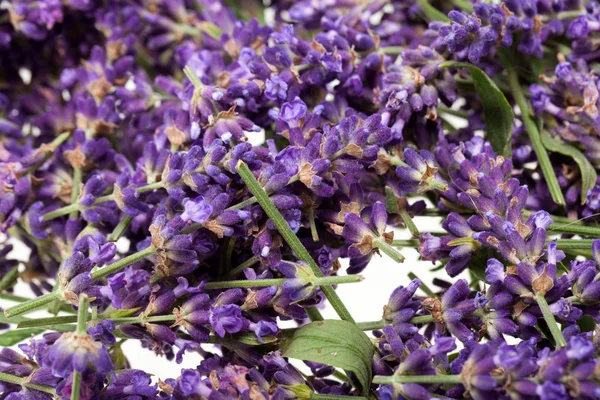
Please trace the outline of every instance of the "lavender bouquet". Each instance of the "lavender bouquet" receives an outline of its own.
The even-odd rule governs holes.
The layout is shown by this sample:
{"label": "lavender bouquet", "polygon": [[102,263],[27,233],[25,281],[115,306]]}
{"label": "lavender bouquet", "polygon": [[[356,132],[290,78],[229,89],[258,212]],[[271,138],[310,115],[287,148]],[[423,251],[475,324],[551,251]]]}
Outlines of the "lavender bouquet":
{"label": "lavender bouquet", "polygon": [[[0,400],[287,399],[600,399],[600,239],[600,121],[600,3],[596,0],[376,0],[372,1],[312,0],[4,0],[0,5],[0,302]],[[402,264],[406,247],[415,248],[438,276],[429,283],[410,273],[410,283],[393,291],[383,309],[374,309],[371,321],[356,321],[334,289],[363,279],[360,273],[383,257]],[[191,356],[203,361],[175,376],[156,376],[131,367],[122,345],[130,340],[176,364]],[[399,283],[408,273],[400,264],[387,275]],[[340,318],[323,319],[321,309],[331,306]],[[430,216],[440,217],[440,230],[422,223]],[[400,229],[412,239],[393,240]]]}

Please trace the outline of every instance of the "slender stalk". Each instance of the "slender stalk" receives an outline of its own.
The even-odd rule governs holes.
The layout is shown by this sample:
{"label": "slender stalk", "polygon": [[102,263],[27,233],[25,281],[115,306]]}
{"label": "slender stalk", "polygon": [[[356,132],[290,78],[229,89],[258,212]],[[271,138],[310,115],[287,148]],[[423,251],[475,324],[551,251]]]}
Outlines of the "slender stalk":
{"label": "slender stalk", "polygon": [[574,224],[551,224],[548,230],[551,232],[556,232],[572,234],[576,234],[584,236],[593,236],[595,237],[600,236],[600,227],[589,226]]}
{"label": "slender stalk", "polygon": [[307,211],[311,234],[312,238],[314,242],[318,242],[319,241],[319,237],[316,225],[316,222],[313,207],[309,207]]}
{"label": "slender stalk", "polygon": [[324,319],[319,310],[316,306],[312,306],[305,309],[307,313],[308,317],[312,322],[319,321],[323,321]]}
{"label": "slender stalk", "polygon": [[252,197],[241,202],[235,205],[228,208],[230,210],[239,210],[244,208],[248,206],[256,203],[257,201],[256,197],[252,196],[254,197]]}
{"label": "slender stalk", "polygon": [[222,246],[221,253],[221,258],[219,263],[219,267],[218,276],[223,277],[231,266],[231,260],[236,240],[233,236],[230,238],[225,238],[226,245]]}
{"label": "slender stalk", "polygon": [[92,273],[92,279],[95,280],[106,276],[113,273],[121,270],[127,266],[137,261],[155,253],[156,249],[152,246],[150,246],[142,250],[132,254],[119,260],[114,263],[107,266]]}
{"label": "slender stalk", "polygon": [[557,239],[556,241],[557,249],[565,250],[570,249],[591,249],[592,244],[594,240],[592,239]]}
{"label": "slender stalk", "polygon": [[119,224],[115,227],[113,231],[110,235],[108,239],[108,240],[112,242],[116,242],[125,232],[129,226],[132,221],[133,217],[129,215],[124,215]]}
{"label": "slender stalk", "polygon": [[[83,207],[78,204],[73,202],[73,204],[54,210],[44,215],[44,221],[47,221],[78,211]],[[153,190],[158,189],[163,187],[162,181],[143,186],[136,189],[137,193],[142,193]],[[105,202],[114,200],[114,194],[110,194],[105,196],[99,197],[95,200],[94,205],[100,204]]]}
{"label": "slender stalk", "polygon": [[[80,186],[82,179],[82,169],[79,167],[74,167],[73,175],[71,199],[72,204],[78,204],[78,199],[80,192]],[[77,219],[78,209],[73,211],[69,214],[69,218],[73,219]]]}
{"label": "slender stalk", "polygon": [[258,256],[253,256],[236,267],[229,272],[226,277],[232,277],[243,271],[245,269],[253,265],[260,260]]}
{"label": "slender stalk", "polygon": [[[296,236],[292,231],[287,223],[269,198],[267,194],[256,179],[246,164],[240,160],[236,168],[239,174],[266,213],[273,222],[282,236],[290,246],[299,259],[307,263],[311,268],[317,277],[324,277],[323,273]],[[325,295],[341,318],[350,322],[354,322],[353,318],[333,288],[326,286],[321,288]]]}
{"label": "slender stalk", "polygon": [[551,19],[559,20],[574,19],[582,15],[583,15],[587,14],[585,10],[572,10],[568,11],[563,11],[556,13],[553,17],[547,16],[541,20],[544,22],[546,22]]}
{"label": "slender stalk", "polygon": [[[75,325],[71,324],[54,324],[50,323],[52,324],[42,326],[47,330],[53,330],[59,332],[71,332],[75,330]],[[20,316],[16,316],[9,319],[0,314],[0,322],[4,323],[13,324],[20,324],[27,321],[36,321],[36,319],[30,319],[26,317]],[[19,328],[19,326],[16,327]]]}
{"label": "slender stalk", "polygon": [[[274,278],[272,279],[240,280],[209,282],[205,284],[205,289],[207,290],[233,288],[280,286],[286,282],[296,280],[293,278]],[[346,276],[338,276],[316,277],[314,284],[317,286],[327,286],[339,284],[359,282],[365,278],[359,275],[348,275]]]}
{"label": "slender stalk", "polygon": [[51,326],[59,324],[63,324],[74,323],[78,321],[78,316],[73,315],[71,316],[61,316],[41,318],[32,319],[24,320],[18,324],[17,328],[27,328],[36,327]]}
{"label": "slender stalk", "polygon": [[150,191],[154,191],[152,190],[163,188],[164,184],[162,181],[158,181],[160,182],[157,182],[140,187],[136,189],[136,192],[141,193],[147,192]]}
{"label": "slender stalk", "polygon": [[[157,250],[154,247],[150,246],[136,253],[134,253],[92,273],[92,280],[96,280],[121,270],[127,266],[143,258],[152,254]],[[62,290],[58,289],[46,294],[40,297],[33,299],[12,307],[4,311],[4,315],[8,318],[42,307],[47,304],[62,297]]]}
{"label": "slender stalk", "polygon": [[382,319],[382,320],[373,321],[359,322],[356,324],[361,330],[365,331],[369,331],[381,329],[387,325],[389,324],[386,321]]}
{"label": "slender stalk", "polygon": [[385,47],[381,47],[380,49],[381,53],[386,54],[393,55],[397,55],[401,53],[405,48],[404,46],[389,46]]}
{"label": "slender stalk", "polygon": [[[89,298],[84,294],[79,295],[79,304],[77,318],[77,325],[76,334],[79,336],[87,336],[87,323],[89,304]],[[73,371],[73,376],[71,394],[71,400],[79,400],[80,396],[82,377],[81,373],[77,371]]]}
{"label": "slender stalk", "polygon": [[469,112],[464,110],[457,110],[449,108],[448,107],[439,105],[439,106],[435,108],[440,112],[465,119],[469,117]]}
{"label": "slender stalk", "polygon": [[382,238],[376,238],[373,242],[373,246],[379,249],[395,261],[399,263],[404,262],[404,257],[396,250]]}
{"label": "slender stalk", "polygon": [[399,214],[402,219],[406,225],[406,226],[411,233],[411,234],[414,238],[418,238],[420,235],[420,233],[417,227],[410,216],[407,210],[402,208],[403,209],[399,209]]}
{"label": "slender stalk", "polygon": [[555,342],[556,347],[559,348],[565,347],[566,343],[559,326],[556,321],[553,315],[545,298],[543,293],[536,293],[536,299],[537,303],[541,310],[544,318]]}
{"label": "slender stalk", "polygon": [[33,389],[39,391],[50,394],[54,396],[56,393],[54,388],[48,386],[37,384],[31,382],[27,382],[25,378],[12,375],[0,372],[0,381],[20,385],[29,389]]}
{"label": "slender stalk", "polygon": [[44,215],[44,221],[47,221],[63,216],[79,210],[81,206],[79,204],[75,203],[52,211],[45,214]]}
{"label": "slender stalk", "polygon": [[413,324],[422,324],[434,322],[436,321],[432,315],[425,315],[423,316],[417,316],[410,319],[410,323]]}
{"label": "slender stalk", "polygon": [[403,375],[381,376],[378,375],[373,377],[372,383],[377,384],[391,384],[389,385],[404,383],[412,383],[435,384],[455,384],[462,383],[462,379],[460,375],[421,375],[423,376],[415,375]]}
{"label": "slender stalk", "polygon": [[541,140],[538,129],[530,114],[530,110],[522,90],[517,73],[512,66],[506,65],[511,92],[521,112],[521,116],[535,152],[541,169],[554,202],[559,205],[565,205],[565,201],[547,152]]}
{"label": "slender stalk", "polygon": [[87,335],[87,324],[89,308],[89,304],[90,302],[88,297],[84,294],[80,294],[79,299],[79,303],[77,317],[77,328],[76,332],[78,336],[83,336]]}
{"label": "slender stalk", "polygon": [[[561,250],[574,249],[591,249],[591,246],[594,240],[592,239],[556,239],[557,248]],[[407,240],[394,240],[392,243],[393,246],[404,247],[412,247],[417,248],[419,245],[419,241],[416,239],[411,239]],[[551,242],[554,239],[548,239],[547,243]]]}
{"label": "slender stalk", "polygon": [[419,240],[417,239],[409,239],[405,240],[395,240],[392,242],[392,246],[405,247],[412,247],[417,248],[419,245]]}
{"label": "slender stalk", "polygon": [[[384,319],[381,320],[360,322],[356,324],[361,330],[368,331],[376,330],[384,328],[386,326],[391,324],[391,321],[387,321]],[[416,316],[410,319],[409,322],[414,325],[417,324],[425,324],[437,321],[430,315],[425,315],[423,316]]]}
{"label": "slender stalk", "polygon": [[18,265],[9,270],[5,275],[4,275],[0,281],[0,293],[5,290],[11,287],[16,280],[18,276],[19,272],[18,269]]}
{"label": "slender stalk", "polygon": [[57,290],[43,295],[37,298],[32,299],[28,301],[14,306],[9,308],[4,311],[4,315],[8,318],[28,312],[44,306],[45,305],[53,301],[58,299],[62,296],[62,292]]}
{"label": "slender stalk", "polygon": [[314,392],[310,394],[310,399],[327,400],[367,400],[367,397],[361,396],[348,396],[340,395],[322,394],[314,393]]}
{"label": "slender stalk", "polygon": [[149,322],[168,322],[175,321],[177,317],[173,313],[168,315],[162,315],[145,317],[143,316],[134,317],[114,318],[108,318],[117,325],[126,324],[135,324]]}

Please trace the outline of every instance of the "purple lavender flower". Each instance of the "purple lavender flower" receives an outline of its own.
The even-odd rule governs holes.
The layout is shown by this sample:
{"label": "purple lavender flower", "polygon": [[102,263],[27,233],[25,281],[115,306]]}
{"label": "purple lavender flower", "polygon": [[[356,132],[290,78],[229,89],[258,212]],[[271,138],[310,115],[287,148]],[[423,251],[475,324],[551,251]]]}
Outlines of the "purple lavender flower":
{"label": "purple lavender flower", "polygon": [[63,333],[59,339],[49,348],[44,360],[44,364],[52,368],[52,373],[58,376],[65,378],[71,375],[73,371],[83,373],[94,372],[101,379],[107,376],[112,370],[112,362],[105,347],[100,343],[95,341],[87,335],[81,336],[74,333]]}

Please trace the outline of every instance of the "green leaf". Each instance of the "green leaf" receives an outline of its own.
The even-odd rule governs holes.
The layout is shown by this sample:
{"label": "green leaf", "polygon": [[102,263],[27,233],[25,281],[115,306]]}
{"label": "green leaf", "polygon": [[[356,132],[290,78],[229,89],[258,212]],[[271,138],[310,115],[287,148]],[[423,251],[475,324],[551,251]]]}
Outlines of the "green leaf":
{"label": "green leaf", "polygon": [[438,21],[449,22],[450,20],[448,16],[431,5],[428,0],[418,0],[418,3],[424,16],[430,21]]}
{"label": "green leaf", "polygon": [[316,362],[354,372],[364,392],[368,392],[372,375],[371,366],[374,348],[370,340],[363,331],[354,324],[347,321],[337,320],[325,320],[308,324],[297,330],[291,340],[285,344],[283,356],[304,360]]}
{"label": "green leaf", "polygon": [[77,322],[77,316],[58,316],[56,317],[49,317],[25,320],[20,322],[17,327],[20,328],[43,327],[47,327],[55,325],[72,323]]}
{"label": "green leaf", "polygon": [[16,330],[11,330],[4,333],[0,335],[0,347],[8,347],[16,344],[26,339],[30,339],[31,335],[36,335],[44,331],[43,329],[14,329]]}
{"label": "green leaf", "polygon": [[480,69],[469,63],[462,62],[448,61],[439,65],[442,67],[465,68],[469,70],[472,76],[475,85],[475,89],[482,102],[487,133],[487,138],[496,152],[507,157],[511,157],[511,136],[513,129],[513,124],[514,116],[512,108],[504,95],[492,80]]}
{"label": "green leaf", "polygon": [[593,332],[596,326],[594,319],[590,316],[582,316],[577,322],[578,325],[582,332]]}
{"label": "green leaf", "polygon": [[586,203],[588,191],[595,186],[597,178],[597,174],[593,166],[580,150],[573,146],[551,136],[547,131],[541,130],[540,134],[543,145],[550,151],[559,153],[572,158],[578,165],[580,169],[582,180],[581,203],[582,205]]}

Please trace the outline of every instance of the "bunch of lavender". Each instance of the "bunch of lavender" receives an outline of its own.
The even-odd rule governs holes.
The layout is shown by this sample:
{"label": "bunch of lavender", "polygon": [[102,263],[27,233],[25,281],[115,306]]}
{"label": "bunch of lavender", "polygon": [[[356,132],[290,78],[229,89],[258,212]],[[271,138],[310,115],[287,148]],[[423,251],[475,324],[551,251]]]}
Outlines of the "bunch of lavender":
{"label": "bunch of lavender", "polygon": [[[600,6],[596,0],[512,0],[491,4],[481,0],[440,2],[402,0],[365,2],[263,1],[173,0],[163,1],[6,0],[0,8],[0,304],[0,399],[290,399],[399,398],[600,399],[600,253],[599,228],[589,223],[600,213],[600,124],[597,68]],[[357,323],[334,289],[340,284],[359,283],[381,256],[402,264],[402,247],[413,247],[438,273],[430,286],[409,272],[410,282],[394,290],[381,316]],[[201,363],[174,376],[155,377],[139,367],[121,348],[127,340],[178,364],[191,353],[201,356]],[[340,319],[323,320],[320,309],[331,305]],[[442,217],[441,230],[424,223],[431,216]],[[397,266],[386,275],[401,282],[405,276]],[[403,229],[412,239],[393,240]]]}

